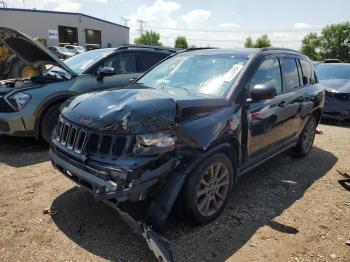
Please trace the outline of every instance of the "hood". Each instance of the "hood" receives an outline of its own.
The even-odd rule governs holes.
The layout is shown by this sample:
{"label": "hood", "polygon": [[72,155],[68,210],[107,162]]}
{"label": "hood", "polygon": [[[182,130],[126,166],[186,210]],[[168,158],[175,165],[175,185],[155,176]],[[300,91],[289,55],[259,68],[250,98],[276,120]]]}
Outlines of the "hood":
{"label": "hood", "polygon": [[223,107],[228,103],[223,99],[210,99],[203,97],[175,96],[162,90],[146,89],[123,89],[85,94],[66,102],[62,110],[62,115],[69,120],[75,123],[94,129],[106,131],[127,131],[137,133],[158,131],[171,129],[178,123],[196,117],[201,117]]}
{"label": "hood", "polygon": [[334,90],[340,93],[350,93],[350,79],[330,79],[328,80],[320,80],[320,82],[326,89],[328,91],[332,92],[332,90]]}
{"label": "hood", "polygon": [[0,27],[0,42],[6,46],[14,53],[19,57],[24,60],[27,64],[37,68],[41,65],[50,64],[60,67],[65,70],[72,75],[76,74],[72,70],[53,54],[47,49],[43,46],[24,34],[12,29]]}

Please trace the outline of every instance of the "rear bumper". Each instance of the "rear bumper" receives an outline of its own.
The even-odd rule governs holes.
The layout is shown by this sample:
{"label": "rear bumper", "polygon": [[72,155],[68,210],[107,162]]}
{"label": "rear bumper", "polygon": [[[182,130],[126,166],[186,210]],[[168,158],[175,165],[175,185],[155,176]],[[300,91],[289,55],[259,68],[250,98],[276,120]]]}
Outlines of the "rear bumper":
{"label": "rear bumper", "polygon": [[[156,184],[167,174],[176,168],[180,161],[174,158],[167,161],[155,169],[151,170],[146,170],[141,174],[137,180],[133,180],[131,184],[126,181],[122,181],[118,182],[112,179],[108,173],[94,169],[67,157],[58,151],[50,149],[49,153],[52,164],[57,169],[64,175],[78,185],[84,188],[94,195],[96,200],[116,200],[117,202],[130,201],[139,201],[144,199],[150,188]],[[126,173],[124,177],[128,177]]]}

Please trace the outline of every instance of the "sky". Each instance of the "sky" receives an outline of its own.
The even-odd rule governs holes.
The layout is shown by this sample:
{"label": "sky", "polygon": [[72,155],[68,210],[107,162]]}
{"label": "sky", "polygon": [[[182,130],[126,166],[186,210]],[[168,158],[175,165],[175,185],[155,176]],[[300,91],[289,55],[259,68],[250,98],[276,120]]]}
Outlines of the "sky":
{"label": "sky", "polygon": [[273,46],[285,47],[299,49],[303,37],[310,32],[320,32],[323,27],[330,24],[350,21],[350,0],[266,0],[262,1],[254,0],[153,0],[4,0],[9,7],[75,12],[86,14],[124,25],[125,21],[121,17],[128,19],[127,24],[130,28],[130,42],[140,34],[140,25],[138,20],[144,20],[143,30],[153,30],[160,34],[163,45],[173,46],[175,38],[180,35],[185,36],[190,45],[221,47],[243,47],[245,39],[250,36],[254,39],[263,34],[268,34]]}

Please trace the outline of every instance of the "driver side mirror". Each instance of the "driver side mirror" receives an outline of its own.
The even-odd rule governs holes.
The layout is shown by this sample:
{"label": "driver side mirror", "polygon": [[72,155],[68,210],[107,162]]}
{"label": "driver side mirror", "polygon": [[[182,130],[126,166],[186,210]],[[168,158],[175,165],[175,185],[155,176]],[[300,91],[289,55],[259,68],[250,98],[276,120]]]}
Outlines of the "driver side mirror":
{"label": "driver side mirror", "polygon": [[100,68],[97,72],[97,78],[98,80],[102,80],[104,77],[111,76],[121,73],[119,72],[121,71],[114,68],[110,67],[104,67]]}
{"label": "driver side mirror", "polygon": [[251,99],[256,100],[263,100],[270,99],[274,98],[277,94],[277,91],[275,87],[268,85],[263,85],[259,84],[254,86],[253,87],[251,90]]}

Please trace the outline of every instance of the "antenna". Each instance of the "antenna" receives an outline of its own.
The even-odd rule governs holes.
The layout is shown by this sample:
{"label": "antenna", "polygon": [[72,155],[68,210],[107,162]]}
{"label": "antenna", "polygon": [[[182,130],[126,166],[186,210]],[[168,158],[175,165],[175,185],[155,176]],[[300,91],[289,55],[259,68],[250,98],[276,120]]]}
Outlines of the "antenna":
{"label": "antenna", "polygon": [[147,22],[143,20],[137,20],[137,21],[139,24],[139,29],[136,31],[139,31],[140,35],[143,35],[144,29],[144,24]]}
{"label": "antenna", "polygon": [[120,16],[120,19],[124,22],[124,26],[128,26],[130,19],[131,18]]}

